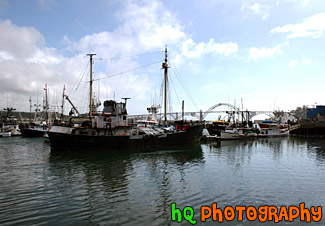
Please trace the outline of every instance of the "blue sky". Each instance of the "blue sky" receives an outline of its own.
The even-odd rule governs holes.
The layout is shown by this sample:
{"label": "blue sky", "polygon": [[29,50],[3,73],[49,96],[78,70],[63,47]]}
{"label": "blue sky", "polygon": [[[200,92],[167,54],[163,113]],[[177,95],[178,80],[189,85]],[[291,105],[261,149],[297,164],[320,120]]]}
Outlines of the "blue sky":
{"label": "blue sky", "polygon": [[[128,108],[130,114],[146,113],[146,109],[152,102],[161,103],[160,94],[160,86],[163,76],[160,63],[164,58],[163,49],[168,46],[171,77],[170,92],[173,97],[171,103],[173,111],[180,111],[180,101],[185,100],[186,111],[206,110],[216,103],[230,103],[239,106],[243,99],[244,110],[290,110],[303,105],[325,104],[324,98],[325,70],[324,32],[325,28],[325,2],[321,0],[250,0],[234,1],[218,0],[138,1],[98,0],[94,1],[78,0],[32,0],[28,1],[16,0],[0,0],[0,77],[1,107],[12,105],[19,110],[29,111],[29,96],[36,102],[37,94],[41,103],[44,84],[48,84],[50,91],[50,101],[53,106],[60,106],[63,85],[67,85],[67,93],[79,108],[86,112],[87,104],[87,81],[88,71],[82,76],[88,61],[86,53],[96,53],[94,68],[94,79],[102,78],[137,68],[139,69],[104,79],[95,82],[95,91],[102,102],[106,99],[127,97],[131,97]],[[187,94],[179,80],[183,81],[191,97]],[[146,67],[141,66],[156,63]],[[85,78],[79,83],[81,77]]]}

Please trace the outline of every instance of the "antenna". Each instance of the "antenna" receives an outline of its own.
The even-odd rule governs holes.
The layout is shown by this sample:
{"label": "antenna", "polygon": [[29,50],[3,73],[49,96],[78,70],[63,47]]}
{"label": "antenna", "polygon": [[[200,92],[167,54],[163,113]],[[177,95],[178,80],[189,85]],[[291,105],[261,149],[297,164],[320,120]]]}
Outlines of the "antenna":
{"label": "antenna", "polygon": [[121,98],[125,100],[125,104],[126,104],[128,99],[132,99],[130,98]]}

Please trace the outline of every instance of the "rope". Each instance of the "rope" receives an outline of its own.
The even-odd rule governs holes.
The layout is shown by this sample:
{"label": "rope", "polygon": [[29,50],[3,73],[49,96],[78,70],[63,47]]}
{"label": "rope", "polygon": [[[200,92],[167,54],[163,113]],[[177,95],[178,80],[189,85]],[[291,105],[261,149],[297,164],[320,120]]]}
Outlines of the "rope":
{"label": "rope", "polygon": [[103,60],[111,60],[111,61],[115,59],[128,58],[139,56],[148,55],[152,54],[161,53],[165,51],[156,51],[158,52],[154,52],[148,53],[138,54],[126,56],[115,57],[109,58],[96,58],[94,59]]}
{"label": "rope", "polygon": [[160,63],[162,61],[159,61],[155,62],[139,67],[132,69],[122,72],[115,74],[109,75],[101,78],[95,79],[92,81],[97,81],[101,80],[106,79],[120,75],[125,74],[129,72],[137,70],[142,68],[147,67],[154,64]]}

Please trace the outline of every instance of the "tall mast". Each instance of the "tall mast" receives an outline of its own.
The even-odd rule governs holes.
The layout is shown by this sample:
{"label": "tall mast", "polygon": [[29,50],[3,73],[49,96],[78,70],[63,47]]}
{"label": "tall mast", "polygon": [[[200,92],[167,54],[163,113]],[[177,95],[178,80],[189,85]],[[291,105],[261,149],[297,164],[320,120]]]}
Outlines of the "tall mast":
{"label": "tall mast", "polygon": [[43,106],[43,107],[45,111],[46,117],[46,121],[49,122],[49,113],[48,115],[49,111],[47,110],[49,110],[48,103],[48,91],[47,84],[45,84],[45,89],[44,87],[45,95],[45,106]]}
{"label": "tall mast", "polygon": [[164,124],[167,125],[167,91],[168,75],[168,71],[167,54],[167,46],[165,49],[165,61],[162,66],[162,67],[164,70],[164,84],[165,82],[164,91]]}
{"label": "tall mast", "polygon": [[65,86],[64,84],[63,91],[62,99],[61,112],[61,119],[63,122],[64,114],[64,105],[65,91]]}
{"label": "tall mast", "polygon": [[31,124],[32,118],[32,102],[31,95],[29,99],[30,105],[30,116],[29,121]]}
{"label": "tall mast", "polygon": [[93,78],[92,74],[93,75],[92,71],[93,59],[92,57],[97,54],[88,54],[86,55],[90,57],[90,96],[89,111],[89,116],[92,117],[92,90]]}

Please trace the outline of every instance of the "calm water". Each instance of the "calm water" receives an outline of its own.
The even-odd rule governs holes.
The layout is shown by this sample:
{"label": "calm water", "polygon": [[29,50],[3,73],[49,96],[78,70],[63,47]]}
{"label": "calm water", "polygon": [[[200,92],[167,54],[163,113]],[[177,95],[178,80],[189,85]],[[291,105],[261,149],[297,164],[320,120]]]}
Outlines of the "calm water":
{"label": "calm water", "polygon": [[[217,202],[219,207],[242,205],[251,206],[270,205],[281,206],[298,205],[303,201],[307,207],[322,205],[324,216],[325,199],[325,140],[293,138],[274,138],[244,141],[230,141],[218,143],[198,145],[177,149],[140,153],[129,152],[117,153],[98,152],[88,153],[51,153],[49,146],[40,138],[0,138],[0,225],[73,225],[179,225],[188,224],[185,220],[181,224],[171,221],[170,203],[175,203],[180,210],[189,205],[196,211],[194,217],[200,226],[200,206]],[[245,218],[243,222],[223,222],[223,225],[260,225],[259,221],[249,222]],[[218,224],[210,220],[204,224],[208,225]],[[297,225],[303,224],[296,219],[292,224]],[[324,225],[325,221],[324,217],[320,224]],[[274,225],[268,221],[265,225]],[[282,225],[286,222],[281,222],[276,225]]]}

